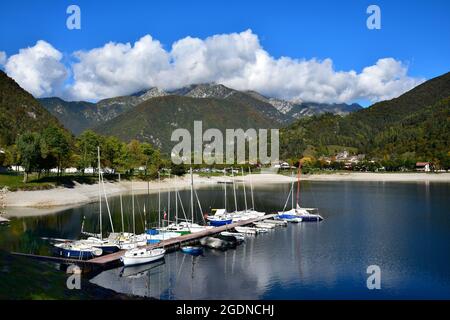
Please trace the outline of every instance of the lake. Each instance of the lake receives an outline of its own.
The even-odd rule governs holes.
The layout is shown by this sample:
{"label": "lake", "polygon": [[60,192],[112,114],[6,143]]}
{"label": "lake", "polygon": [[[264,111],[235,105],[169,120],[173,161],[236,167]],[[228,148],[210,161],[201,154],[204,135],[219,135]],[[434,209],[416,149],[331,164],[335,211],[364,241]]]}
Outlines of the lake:
{"label": "lake", "polygon": [[[319,223],[290,224],[257,236],[248,236],[244,244],[227,251],[205,250],[203,256],[195,257],[178,252],[167,254],[164,261],[139,267],[110,269],[84,280],[90,293],[69,291],[65,289],[66,275],[54,264],[14,258],[2,253],[0,275],[0,297],[8,297],[8,283],[15,285],[25,298],[41,297],[42,272],[51,279],[48,290],[56,298],[72,297],[83,299],[96,294],[91,287],[109,289],[118,293],[163,299],[450,299],[450,183],[348,182],[306,182],[302,183],[301,202],[304,207],[318,207],[325,220]],[[13,251],[45,254],[49,252],[48,245],[39,237],[79,238],[82,221],[85,216],[85,231],[98,232],[98,204],[93,203],[49,215],[12,219],[10,227],[0,227],[0,247],[4,252]],[[271,212],[282,209],[290,187],[289,183],[255,187],[255,205],[257,210]],[[158,194],[135,196],[136,230],[143,231],[144,223],[157,224]],[[224,206],[223,185],[200,187],[197,191],[204,211]],[[367,268],[372,265],[379,265],[381,272],[381,290],[368,290],[366,284]],[[109,199],[115,231],[121,231],[120,201],[118,197]],[[124,226],[127,231],[132,229],[131,197],[127,195],[122,198],[125,211]],[[189,211],[189,191],[181,191],[185,211]],[[233,192],[228,188],[227,208],[234,209]],[[243,189],[237,190],[239,208],[244,208]],[[103,204],[105,232],[112,228]],[[168,210],[167,193],[161,195],[162,209]],[[174,193],[171,194],[171,219],[174,214]],[[197,221],[202,221],[199,210],[195,217]],[[20,273],[20,269],[27,269],[27,274]],[[146,216],[142,213],[145,204]],[[248,204],[252,202],[248,193]]]}

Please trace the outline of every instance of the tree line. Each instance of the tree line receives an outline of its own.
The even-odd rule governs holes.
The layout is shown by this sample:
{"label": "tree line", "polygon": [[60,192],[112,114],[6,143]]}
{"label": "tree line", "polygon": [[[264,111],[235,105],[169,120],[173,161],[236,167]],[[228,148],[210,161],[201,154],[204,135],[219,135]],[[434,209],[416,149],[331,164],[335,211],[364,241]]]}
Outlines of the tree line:
{"label": "tree line", "polygon": [[38,132],[26,132],[18,136],[14,144],[3,149],[3,155],[0,159],[0,165],[7,167],[21,165],[24,170],[24,182],[27,182],[29,174],[38,172],[38,175],[49,174],[52,169],[56,168],[58,177],[62,175],[65,168],[75,167],[84,175],[87,168],[96,168],[98,164],[97,148],[99,145],[101,152],[101,166],[115,172],[133,173],[136,168],[143,167],[146,177],[155,178],[159,169],[164,166],[170,166],[167,160],[160,156],[160,152],[150,144],[133,140],[128,143],[122,142],[117,137],[99,135],[90,130],[85,131],[76,138],[65,130],[56,126],[50,126]]}

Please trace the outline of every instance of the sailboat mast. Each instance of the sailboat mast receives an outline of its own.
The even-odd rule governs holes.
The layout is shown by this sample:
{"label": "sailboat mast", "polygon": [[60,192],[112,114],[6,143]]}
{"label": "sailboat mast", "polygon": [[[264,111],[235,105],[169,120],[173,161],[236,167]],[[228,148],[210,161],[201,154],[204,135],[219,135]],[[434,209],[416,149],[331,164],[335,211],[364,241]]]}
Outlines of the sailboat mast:
{"label": "sailboat mast", "polygon": [[175,188],[175,222],[177,226],[178,224],[178,190],[179,189]]}
{"label": "sailboat mast", "polygon": [[161,186],[160,173],[158,170],[158,186],[159,184],[158,191],[158,227],[161,228],[161,215],[160,217],[161,211],[161,194],[160,190]]}
{"label": "sailboat mast", "polygon": [[99,182],[98,180],[99,186],[99,218],[100,236],[101,241],[102,239],[102,203],[101,184],[101,178],[100,155],[100,149],[99,145],[97,149],[98,157],[98,174]]}
{"label": "sailboat mast", "polygon": [[251,175],[251,169],[249,166],[249,175],[250,183],[251,193],[252,209],[255,210],[254,199],[253,189],[253,185]]}
{"label": "sailboat mast", "polygon": [[235,169],[231,168],[232,173],[233,185],[234,200],[235,204],[235,209],[236,213],[238,211],[237,202],[236,191],[234,177],[234,170]]}
{"label": "sailboat mast", "polygon": [[[168,203],[167,220],[167,225],[169,225],[170,221],[170,202],[171,202],[170,200],[171,190],[169,186],[168,195]],[[171,175],[169,170],[169,180],[170,182]]]}
{"label": "sailboat mast", "polygon": [[226,169],[224,169],[224,177],[225,175],[224,184],[224,208],[226,212],[227,206],[227,188],[226,173]]}
{"label": "sailboat mast", "polygon": [[[123,208],[123,204],[122,193],[120,193],[120,205],[121,215],[121,219],[122,233],[124,233],[124,221]],[[121,176],[119,172],[118,176],[119,178],[119,185],[121,181]]]}
{"label": "sailboat mast", "polygon": [[299,160],[298,174],[297,183],[297,194],[296,199],[297,201],[297,205],[299,205],[299,202],[300,198],[299,200],[300,187],[300,183],[301,167],[301,161]]}
{"label": "sailboat mast", "polygon": [[190,197],[191,203],[191,212],[192,218],[191,216],[192,222],[193,224],[194,222],[194,209],[193,192],[193,177],[192,166],[190,169],[191,185],[191,191]]}
{"label": "sailboat mast", "polygon": [[135,210],[134,195],[133,182],[133,178],[132,176],[131,183],[132,199],[132,216],[133,228],[133,232],[134,236],[136,234],[135,225]]}
{"label": "sailboat mast", "polygon": [[294,209],[294,183],[295,179],[294,181],[294,176],[293,171],[291,175],[292,179],[290,194],[291,198],[292,209]]}
{"label": "sailboat mast", "polygon": [[243,184],[244,196],[245,210],[247,213],[248,208],[247,203],[246,188],[244,178],[244,172],[243,167],[241,167],[241,171],[243,180]]}
{"label": "sailboat mast", "polygon": [[[147,209],[148,207],[150,212],[151,212],[150,207],[150,198],[149,183],[149,179],[147,176]],[[144,219],[145,225],[145,232],[147,229],[147,216],[145,211],[144,209],[144,217],[145,221]],[[145,205],[144,208],[145,209]],[[150,214],[151,216],[151,213]]]}

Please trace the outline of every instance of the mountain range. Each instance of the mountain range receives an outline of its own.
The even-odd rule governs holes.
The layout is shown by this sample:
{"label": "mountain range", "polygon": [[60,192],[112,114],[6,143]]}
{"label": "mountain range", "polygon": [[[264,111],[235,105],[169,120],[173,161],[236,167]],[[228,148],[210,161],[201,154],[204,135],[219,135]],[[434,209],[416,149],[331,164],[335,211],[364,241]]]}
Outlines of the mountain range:
{"label": "mountain range", "polygon": [[354,112],[344,117],[337,115],[327,114],[300,119],[281,130],[280,139],[281,153],[284,158],[298,159],[306,152],[314,156],[328,153],[330,147],[350,148],[380,159],[396,158],[403,159],[420,159],[428,161],[448,161],[450,167],[450,72],[427,81],[400,96],[395,99],[379,102],[367,108]]}
{"label": "mountain range", "polygon": [[356,105],[323,105],[310,103],[286,101],[265,97],[254,91],[239,91],[215,84],[194,85],[168,92],[153,88],[130,95],[102,100],[96,103],[84,102],[69,102],[56,98],[36,99],[0,70],[0,147],[13,144],[19,134],[28,131],[38,131],[51,125],[64,126],[77,133],[90,128],[101,134],[117,136],[126,142],[133,139],[150,142],[167,152],[175,143],[170,141],[171,132],[176,128],[184,128],[191,130],[195,120],[203,120],[203,130],[214,127],[223,130],[227,128],[281,128],[280,138],[281,156],[285,159],[295,159],[306,154],[316,156],[330,154],[332,150],[345,148],[381,159],[395,158],[424,160],[450,164],[450,72],[427,81],[394,99],[380,102],[363,109]]}
{"label": "mountain range", "polygon": [[[117,97],[101,100],[96,103],[82,101],[70,102],[55,97],[38,99],[42,105],[76,135],[87,129],[92,129],[99,127],[118,116],[124,114],[142,103],[154,98],[172,96],[196,99],[198,102],[202,99],[216,99],[247,106],[271,120],[274,126],[278,127],[286,125],[302,117],[320,114],[327,112],[344,115],[363,108],[357,104],[326,104],[295,102],[266,97],[254,91],[241,91],[232,89],[220,84],[207,83],[192,85],[170,91],[166,91],[156,88],[140,91],[130,95]],[[183,99],[172,99],[172,102],[180,103]],[[180,127],[186,127],[189,125],[181,122]],[[162,103],[165,99],[159,99]]]}

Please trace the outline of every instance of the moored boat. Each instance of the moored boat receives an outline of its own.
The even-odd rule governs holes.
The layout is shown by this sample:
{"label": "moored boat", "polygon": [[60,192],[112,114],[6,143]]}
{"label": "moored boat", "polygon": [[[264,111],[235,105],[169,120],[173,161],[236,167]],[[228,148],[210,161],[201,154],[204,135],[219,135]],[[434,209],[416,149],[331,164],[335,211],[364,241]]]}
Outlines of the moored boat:
{"label": "moored boat", "polygon": [[126,251],[124,255],[120,259],[125,266],[129,266],[143,264],[155,261],[164,258],[165,253],[165,249],[159,248],[155,249],[137,248]]}
{"label": "moored boat", "polygon": [[237,240],[241,240],[244,241],[245,239],[245,238],[244,234],[236,232],[235,232],[224,231],[220,233],[220,235],[227,236],[232,236],[236,238]]}
{"label": "moored boat", "polygon": [[183,253],[185,253],[193,255],[199,255],[203,253],[203,248],[198,246],[184,246],[180,248]]}
{"label": "moored boat", "polygon": [[[301,162],[299,162],[297,182],[297,188],[296,203],[294,207],[294,179],[292,182],[291,188],[285,203],[283,210],[278,212],[278,218],[285,221],[290,222],[318,222],[323,220],[323,217],[319,214],[313,212],[318,212],[318,208],[303,208],[299,205],[300,187]],[[289,199],[291,197],[292,209],[286,210]]]}
{"label": "moored boat", "polygon": [[94,247],[77,242],[64,242],[62,243],[58,243],[54,245],[55,254],[64,257],[74,259],[78,259],[82,260],[89,259],[102,255],[103,253],[102,249]]}
{"label": "moored boat", "polygon": [[256,235],[258,233],[258,229],[253,227],[235,227],[235,230],[240,233],[247,234]]}
{"label": "moored boat", "polygon": [[77,243],[92,247],[101,249],[103,253],[103,254],[107,254],[114,253],[120,250],[120,249],[117,243],[108,239],[101,239],[94,237],[90,237],[82,240],[78,240]]}

